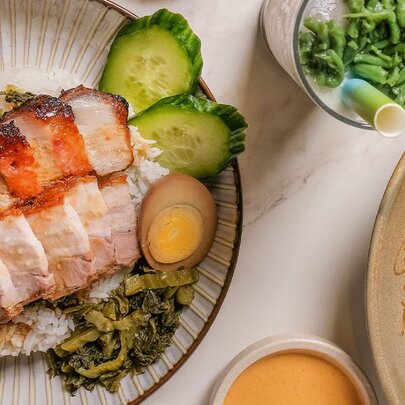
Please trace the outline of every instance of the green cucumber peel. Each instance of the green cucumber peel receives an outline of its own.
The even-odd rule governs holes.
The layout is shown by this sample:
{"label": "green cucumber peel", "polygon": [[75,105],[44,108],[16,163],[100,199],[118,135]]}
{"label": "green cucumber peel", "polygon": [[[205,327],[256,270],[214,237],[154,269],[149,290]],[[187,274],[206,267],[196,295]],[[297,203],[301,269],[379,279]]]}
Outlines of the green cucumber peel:
{"label": "green cucumber peel", "polygon": [[149,107],[162,98],[182,93],[195,93],[198,89],[203,63],[201,52],[201,41],[194,33],[185,18],[179,14],[172,13],[165,8],[150,16],[146,16],[129,22],[119,31],[110,48],[106,64],[98,86],[101,91],[122,95],[129,101],[135,112],[139,112]]}
{"label": "green cucumber peel", "polygon": [[201,42],[198,36],[193,32],[186,19],[181,14],[173,13],[166,9],[160,9],[152,15],[142,17],[127,24],[119,31],[113,43],[113,45],[120,37],[140,31],[153,25],[157,25],[168,31],[179,41],[192,63],[192,71],[194,79],[191,91],[195,90],[201,75],[203,65],[203,61],[201,53]]}
{"label": "green cucumber peel", "polygon": [[[221,157],[221,159],[212,170],[195,171],[186,169],[180,171],[198,178],[203,178],[212,176],[218,173],[227,167],[236,156],[245,150],[245,144],[247,124],[243,116],[239,113],[235,107],[228,105],[216,103],[204,97],[197,97],[187,94],[176,95],[161,100],[129,121],[129,125],[137,126],[138,122],[141,122],[147,116],[171,108],[177,112],[182,111],[208,114],[219,118],[222,122],[226,129],[227,133],[226,155]],[[167,168],[173,170],[172,166]],[[177,125],[174,121],[172,125]],[[141,135],[146,136],[144,135],[141,130]],[[201,135],[204,136],[204,130]]]}
{"label": "green cucumber peel", "polygon": [[216,115],[221,118],[221,119],[230,130],[230,148],[231,156],[228,163],[239,154],[245,150],[246,128],[247,130],[248,125],[244,117],[240,114],[236,108],[230,105],[220,104],[203,97],[196,97],[192,95],[183,94],[162,99],[150,108],[159,108],[163,106],[176,106],[184,110],[193,110],[205,113]]}

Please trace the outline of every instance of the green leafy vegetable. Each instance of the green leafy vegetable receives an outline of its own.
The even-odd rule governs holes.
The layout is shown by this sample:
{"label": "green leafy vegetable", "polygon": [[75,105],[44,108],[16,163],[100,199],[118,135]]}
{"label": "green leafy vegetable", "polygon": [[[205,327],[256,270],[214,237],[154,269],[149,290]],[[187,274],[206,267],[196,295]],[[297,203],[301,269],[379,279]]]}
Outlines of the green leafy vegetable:
{"label": "green leafy vegetable", "polygon": [[190,285],[183,285],[178,288],[176,292],[176,301],[183,305],[188,305],[193,301],[195,293],[193,287]]}
{"label": "green leafy vegetable", "polygon": [[247,124],[242,115],[233,107],[228,105],[218,104],[205,98],[201,98],[190,95],[183,94],[163,99],[129,121],[129,124],[137,126],[142,136],[147,139],[152,139],[156,141],[155,146],[164,152],[155,159],[162,165],[172,172],[181,172],[199,178],[203,178],[215,175],[221,171],[240,153],[244,150]]}
{"label": "green leafy vegetable", "polygon": [[11,87],[10,89],[6,89],[5,91],[0,91],[0,95],[4,95],[5,97],[5,102],[13,104],[14,107],[18,107],[26,101],[36,96],[35,95],[35,94],[28,92],[23,92],[18,90]]}
{"label": "green leafy vegetable", "polygon": [[199,39],[193,32],[185,19],[179,14],[172,13],[165,8],[150,16],[146,16],[130,22],[121,29],[111,46],[106,65],[99,84],[100,90],[122,95],[129,101],[136,113],[145,109],[164,97],[182,93],[190,93],[196,90],[202,68],[201,44]]}
{"label": "green leafy vegetable", "polygon": [[132,371],[142,373],[144,367],[156,361],[172,342],[172,338],[178,326],[182,306],[190,304],[195,293],[190,284],[198,280],[198,273],[193,269],[164,274],[152,272],[144,263],[139,263],[121,286],[112,292],[106,302],[94,303],[80,303],[76,297],[58,301],[58,306],[73,317],[76,327],[75,332],[59,346],[48,352],[51,366],[49,372],[51,376],[60,375],[65,381],[67,389],[72,395],[81,387],[92,390],[96,384],[100,384],[113,393],[118,390],[120,380]]}
{"label": "green leafy vegetable", "polygon": [[[13,85],[7,85],[3,91],[0,91],[0,96],[4,96],[4,101],[5,99],[6,103],[9,103],[10,105],[9,109],[20,106],[22,104],[26,101],[36,96],[35,95],[35,94],[28,92],[24,92],[20,90],[20,89]],[[0,119],[5,111],[4,110],[0,110]]]}
{"label": "green leafy vegetable", "polygon": [[87,322],[93,324],[99,331],[104,332],[110,332],[114,330],[114,325],[112,320],[105,317],[103,313],[99,311],[95,310],[91,310],[84,317]]}
{"label": "green leafy vegetable", "polygon": [[87,343],[92,342],[98,339],[102,335],[102,331],[101,331],[94,327],[91,327],[80,330],[75,331],[60,347],[63,351],[68,352],[74,352],[78,350],[82,347]]}
{"label": "green leafy vegetable", "polygon": [[79,367],[75,369],[77,373],[85,377],[90,379],[94,379],[99,377],[104,374],[119,370],[125,361],[128,353],[128,341],[127,343],[128,335],[121,331],[120,336],[120,350],[116,358],[112,360],[102,363],[96,366],[92,366],[86,369],[83,367]]}
{"label": "green leafy vegetable", "polygon": [[198,281],[198,272],[194,269],[187,269],[183,270],[179,270],[174,272],[150,274],[136,275],[127,278],[125,282],[125,294],[128,296],[133,295],[144,290],[151,289],[159,289],[167,287],[176,287],[194,283],[194,282]]}

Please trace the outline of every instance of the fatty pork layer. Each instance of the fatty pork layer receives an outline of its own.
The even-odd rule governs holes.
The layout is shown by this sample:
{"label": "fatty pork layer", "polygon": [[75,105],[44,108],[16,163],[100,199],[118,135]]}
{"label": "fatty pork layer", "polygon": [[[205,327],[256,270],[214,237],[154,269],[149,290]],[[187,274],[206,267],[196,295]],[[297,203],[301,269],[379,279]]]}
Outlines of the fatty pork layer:
{"label": "fatty pork layer", "polygon": [[124,170],[133,162],[133,156],[130,143],[130,133],[127,125],[128,111],[128,104],[122,97],[79,86],[79,87],[62,92],[60,99],[71,106],[75,117],[75,121],[80,133],[83,137],[87,155],[91,165],[97,174],[101,176]]}
{"label": "fatty pork layer", "polygon": [[[7,285],[6,278],[2,277],[1,290],[6,293],[1,295],[1,306],[3,310],[0,316],[0,321],[3,322],[17,315],[22,310],[22,306],[41,298],[46,298],[53,294],[54,288],[54,279],[48,268],[48,263],[43,246],[34,233],[24,215],[18,210],[11,210],[7,215],[2,217],[0,221],[0,233],[2,241],[0,245],[0,260],[4,263],[3,273],[7,269],[14,288],[17,293],[17,302],[14,301],[14,291],[10,290]],[[11,302],[11,305],[5,304],[3,306],[3,301],[7,302]],[[11,291],[13,298],[8,295]]]}
{"label": "fatty pork layer", "polygon": [[124,174],[119,176],[111,176],[100,181],[100,185],[101,193],[108,208],[108,215],[111,221],[112,237],[112,243],[114,247],[114,253],[116,264],[128,267],[132,266],[141,255],[138,244],[137,235],[137,218],[134,205],[130,197],[128,184]]}
{"label": "fatty pork layer", "polygon": [[[24,305],[42,298],[54,300],[88,287],[102,275],[120,268],[132,266],[140,256],[137,239],[135,208],[130,196],[125,176],[115,172],[123,170],[133,162],[129,131],[126,123],[128,112],[127,102],[120,97],[80,87],[62,93],[61,100],[48,96],[37,96],[5,115],[0,123],[0,232],[1,236],[0,251],[0,324],[10,320],[23,310]],[[101,179],[87,175],[92,169],[100,176],[115,173]]]}

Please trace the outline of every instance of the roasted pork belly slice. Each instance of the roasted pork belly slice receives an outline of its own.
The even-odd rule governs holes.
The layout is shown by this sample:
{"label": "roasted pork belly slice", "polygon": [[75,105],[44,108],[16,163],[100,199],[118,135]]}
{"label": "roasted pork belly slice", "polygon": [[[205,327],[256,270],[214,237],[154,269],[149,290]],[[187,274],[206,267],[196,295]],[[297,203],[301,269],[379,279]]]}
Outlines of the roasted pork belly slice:
{"label": "roasted pork belly slice", "polygon": [[18,210],[10,210],[0,221],[0,233],[1,237],[0,250],[0,258],[6,267],[10,275],[14,287],[17,291],[18,295],[18,302],[25,304],[36,300],[43,297],[47,297],[54,292],[54,282],[53,275],[49,272],[47,259],[42,245],[33,232],[26,219]]}
{"label": "roasted pork belly slice", "polygon": [[128,111],[128,105],[122,97],[79,86],[79,87],[62,92],[60,99],[72,106],[75,117],[75,122],[84,140],[88,158],[92,166],[98,175],[103,176],[108,174],[126,169],[133,161],[133,156],[130,143],[130,133],[127,125]]}
{"label": "roasted pork belly slice", "polygon": [[118,265],[125,266],[132,266],[140,256],[140,254],[137,237],[137,219],[134,205],[129,194],[129,188],[126,179],[126,175],[113,178],[105,179],[100,183],[101,193],[108,208],[108,215],[111,219],[112,241],[114,248],[115,261]]}
{"label": "roasted pork belly slice", "polygon": [[77,179],[76,184],[71,189],[67,191],[66,197],[68,202],[72,205],[79,216],[89,236],[96,237],[101,237],[111,241],[111,225],[110,220],[107,216],[108,209],[99,189],[98,185],[97,178],[93,176],[87,176],[82,178]]}
{"label": "roasted pork belly slice", "polygon": [[116,265],[114,251],[114,246],[111,239],[110,241],[103,238],[97,237],[89,237],[90,242],[91,260],[94,269],[99,276],[109,272],[115,269]]}
{"label": "roasted pork belly slice", "polygon": [[89,238],[83,225],[78,215],[71,205],[65,199],[63,193],[55,195],[49,195],[46,191],[36,198],[32,206],[25,206],[23,210],[30,225],[34,233],[41,242],[44,248],[49,264],[49,268],[54,277],[55,283],[55,291],[51,298],[56,299],[69,294],[88,285],[94,278],[94,272],[92,264],[88,257],[90,253],[90,247]]}
{"label": "roasted pork belly slice", "polygon": [[111,240],[111,221],[108,215],[108,209],[100,192],[96,178],[91,176],[79,179],[77,183],[66,195],[66,200],[72,205],[79,217],[89,237],[90,245],[90,257],[95,272],[99,275],[107,272],[114,267],[115,263],[113,246]]}
{"label": "roasted pork belly slice", "polygon": [[8,192],[12,197],[21,198],[26,198],[37,194],[41,192],[42,188],[37,175],[36,164],[33,151],[26,139],[12,121],[7,124],[0,125],[0,173],[7,186]]}
{"label": "roasted pork belly slice", "polygon": [[36,164],[36,172],[40,183],[45,184],[50,181],[71,175],[84,175],[92,171],[88,160],[83,140],[74,122],[74,116],[71,107],[56,98],[45,95],[41,95],[29,100],[19,107],[5,114],[3,118],[4,123],[13,122],[32,148]]}

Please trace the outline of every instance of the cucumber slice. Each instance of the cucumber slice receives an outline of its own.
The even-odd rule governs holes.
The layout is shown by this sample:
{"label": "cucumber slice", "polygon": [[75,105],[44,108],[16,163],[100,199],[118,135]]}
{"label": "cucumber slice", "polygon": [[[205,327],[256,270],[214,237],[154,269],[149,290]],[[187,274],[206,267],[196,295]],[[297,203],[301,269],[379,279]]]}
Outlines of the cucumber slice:
{"label": "cucumber slice", "polygon": [[99,90],[120,95],[127,99],[135,112],[142,111],[161,99],[176,94],[193,92],[197,85],[202,70],[201,44],[199,38],[193,33],[187,22],[181,15],[172,13],[164,8],[151,16],[147,16],[131,22],[120,30],[111,47],[99,85]]}
{"label": "cucumber slice", "polygon": [[163,151],[161,155],[156,158],[160,165],[167,168],[172,172],[179,172],[199,178],[204,178],[215,175],[224,169],[236,155],[244,150],[247,124],[243,118],[234,107],[215,103],[204,98],[198,98],[191,95],[180,95],[164,99],[154,105],[129,121],[129,125],[136,126],[144,138],[155,140],[155,146]]}

